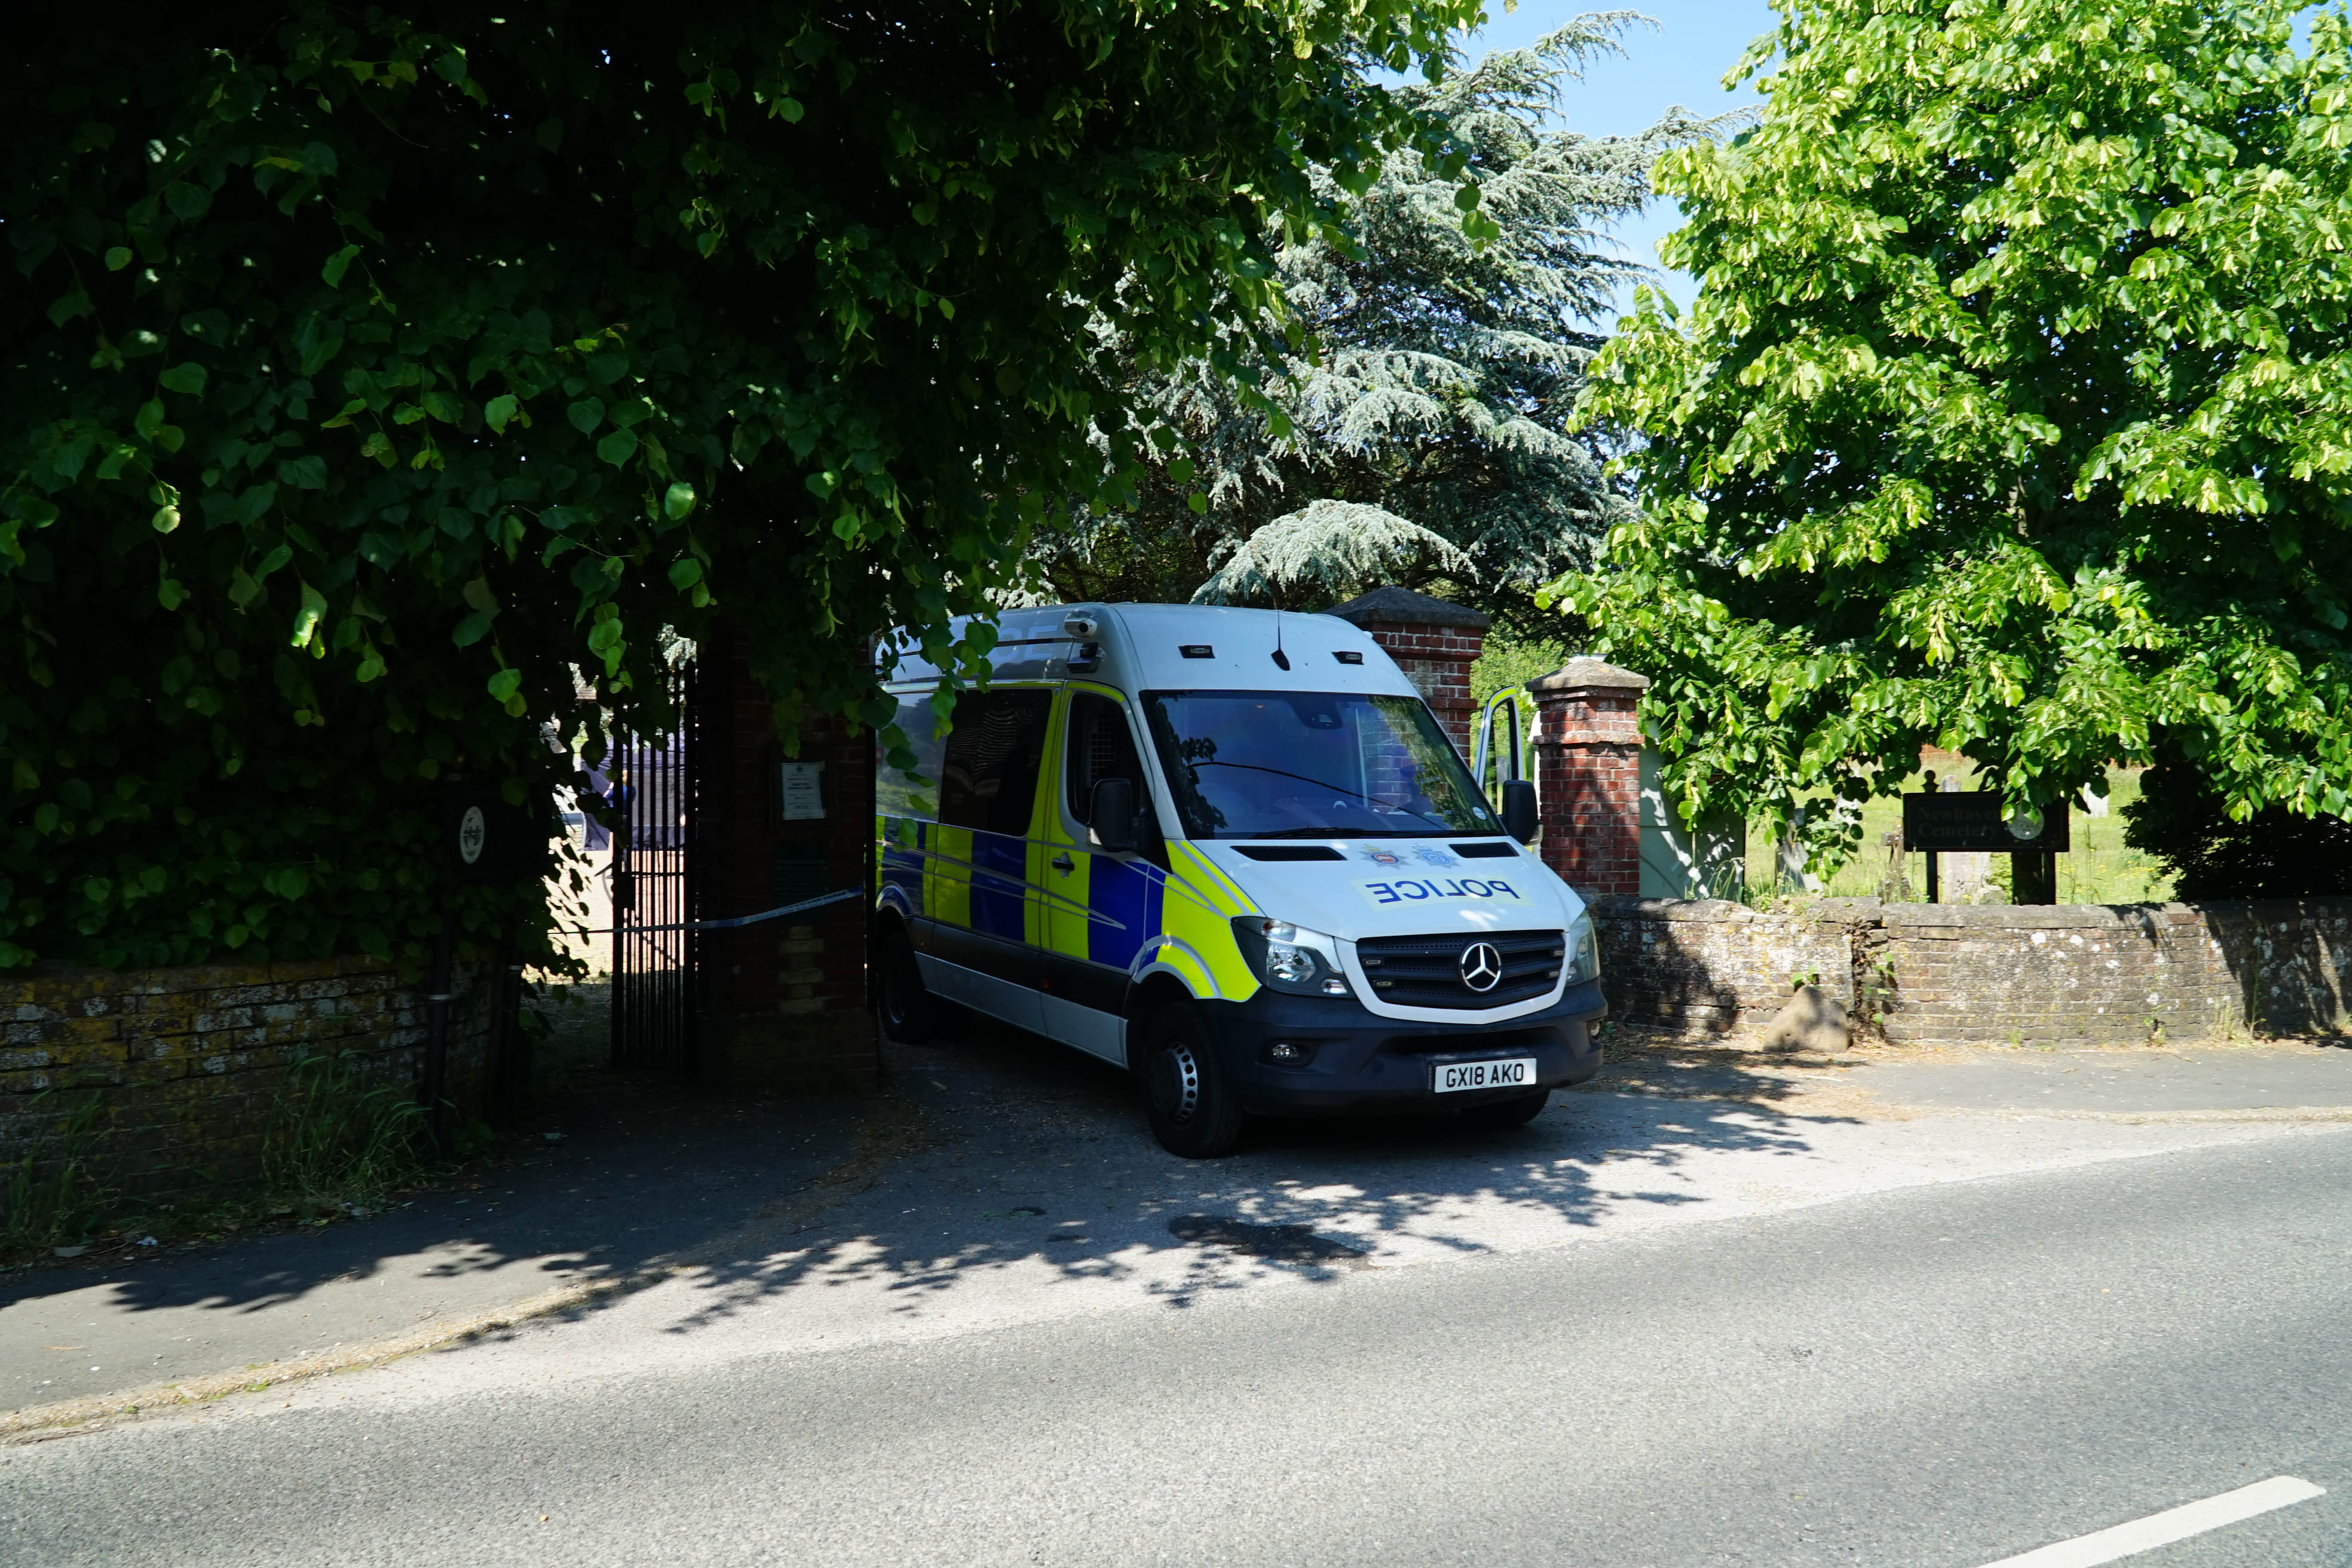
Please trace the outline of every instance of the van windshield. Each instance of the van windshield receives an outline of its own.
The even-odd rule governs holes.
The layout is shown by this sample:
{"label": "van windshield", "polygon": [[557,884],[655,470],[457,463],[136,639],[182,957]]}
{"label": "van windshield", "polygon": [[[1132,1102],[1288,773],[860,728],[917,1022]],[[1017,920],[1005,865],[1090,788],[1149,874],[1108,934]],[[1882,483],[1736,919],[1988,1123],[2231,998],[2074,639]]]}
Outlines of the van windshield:
{"label": "van windshield", "polygon": [[1349,693],[1273,693],[1259,691],[1161,691],[1143,693],[1146,721],[1190,838],[1349,837],[1501,834],[1501,825],[1486,807],[1457,753],[1423,702],[1416,698]]}

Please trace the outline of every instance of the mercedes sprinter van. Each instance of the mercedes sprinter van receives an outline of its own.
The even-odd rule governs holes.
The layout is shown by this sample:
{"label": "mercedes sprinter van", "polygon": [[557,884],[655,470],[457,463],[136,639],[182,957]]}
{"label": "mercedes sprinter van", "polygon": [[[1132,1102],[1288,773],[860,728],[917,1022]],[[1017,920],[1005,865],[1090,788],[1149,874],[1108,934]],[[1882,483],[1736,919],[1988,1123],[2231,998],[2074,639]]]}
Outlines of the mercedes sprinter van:
{"label": "mercedes sprinter van", "polygon": [[934,721],[940,671],[896,642],[887,677],[917,768],[877,767],[877,990],[882,1026],[899,1041],[925,1038],[950,1003],[1019,1026],[1131,1070],[1143,1083],[1153,1132],[1171,1152],[1205,1158],[1230,1149],[1245,1115],[1457,1110],[1478,1123],[1517,1126],[1541,1111],[1552,1089],[1590,1079],[1599,1068],[1592,1027],[1605,1016],[1592,924],[1580,898],[1513,837],[1410,681],[1368,634],[1337,617],[1192,605],[1087,605],[1002,613],[986,685],[960,693],[947,725]]}

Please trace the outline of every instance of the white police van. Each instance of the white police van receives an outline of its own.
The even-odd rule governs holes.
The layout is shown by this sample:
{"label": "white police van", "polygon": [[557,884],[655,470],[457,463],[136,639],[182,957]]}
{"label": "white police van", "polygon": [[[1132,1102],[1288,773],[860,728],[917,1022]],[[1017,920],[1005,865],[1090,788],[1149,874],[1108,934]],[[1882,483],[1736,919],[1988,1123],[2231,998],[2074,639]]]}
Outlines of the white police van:
{"label": "white police van", "polygon": [[917,1041],[940,1026],[942,1001],[990,1015],[1131,1069],[1145,1083],[1154,1133],[1175,1153],[1211,1157],[1232,1147],[1244,1114],[1457,1110],[1481,1124],[1516,1126],[1539,1112],[1553,1088],[1590,1079],[1599,1068],[1592,1026],[1604,1016],[1592,927],[1580,898],[1522,846],[1536,832],[1532,786],[1507,784],[1498,817],[1433,716],[1388,655],[1360,629],[1331,616],[1182,605],[1093,605],[1002,613],[986,688],[961,692],[943,734],[933,718],[940,671],[896,641],[887,682],[919,762],[914,777],[885,763],[877,774],[877,1006],[893,1038]]}

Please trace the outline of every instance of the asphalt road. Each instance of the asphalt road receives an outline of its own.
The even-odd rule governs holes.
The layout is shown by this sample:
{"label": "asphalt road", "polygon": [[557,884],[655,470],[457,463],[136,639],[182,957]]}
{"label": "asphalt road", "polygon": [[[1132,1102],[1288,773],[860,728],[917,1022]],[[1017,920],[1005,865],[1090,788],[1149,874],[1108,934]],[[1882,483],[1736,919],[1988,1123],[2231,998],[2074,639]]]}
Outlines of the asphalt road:
{"label": "asphalt road", "polygon": [[[745,1332],[722,1354],[663,1359],[577,1322],[154,1421],[0,1450],[0,1562],[42,1563],[1034,1563],[1985,1564],[2281,1475],[2326,1494],[2130,1560],[2161,1568],[2346,1563],[2352,1540],[2352,1131],[2301,1134],[1867,1194],[1806,1206],[1388,1268],[1310,1256],[1268,1289],[1136,1299],[943,1332],[770,1348]],[[1188,1245],[1211,1252],[1249,1236],[1192,1215]]]}

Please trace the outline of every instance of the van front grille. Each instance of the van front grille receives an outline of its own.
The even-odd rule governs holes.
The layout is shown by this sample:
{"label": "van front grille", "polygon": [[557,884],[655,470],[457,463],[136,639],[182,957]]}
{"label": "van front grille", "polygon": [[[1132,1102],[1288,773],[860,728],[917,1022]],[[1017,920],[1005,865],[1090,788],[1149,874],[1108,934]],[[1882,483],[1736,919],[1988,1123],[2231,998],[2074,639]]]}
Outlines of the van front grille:
{"label": "van front grille", "polygon": [[[1522,1002],[1549,994],[1556,985],[1567,956],[1563,931],[1553,930],[1475,934],[1463,933],[1363,939],[1356,943],[1356,953],[1376,998],[1399,1005],[1442,1008],[1488,1009]],[[1500,977],[1488,990],[1475,990],[1464,979],[1465,953],[1480,942],[1491,943],[1499,958]]]}

